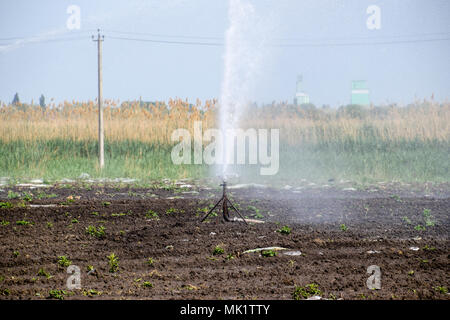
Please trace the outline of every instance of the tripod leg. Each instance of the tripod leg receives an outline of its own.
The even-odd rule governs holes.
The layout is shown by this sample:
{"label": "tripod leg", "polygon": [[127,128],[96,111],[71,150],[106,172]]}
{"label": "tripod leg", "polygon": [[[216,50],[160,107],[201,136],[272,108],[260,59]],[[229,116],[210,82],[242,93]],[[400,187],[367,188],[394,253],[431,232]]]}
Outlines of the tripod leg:
{"label": "tripod leg", "polygon": [[238,214],[245,223],[246,224],[248,225],[247,221],[245,219],[235,207],[230,200],[229,201],[227,197],[226,200],[227,202],[228,200],[228,202],[231,206]]}
{"label": "tripod leg", "polygon": [[220,203],[223,199],[223,196],[215,205],[201,220],[202,223],[213,211]]}

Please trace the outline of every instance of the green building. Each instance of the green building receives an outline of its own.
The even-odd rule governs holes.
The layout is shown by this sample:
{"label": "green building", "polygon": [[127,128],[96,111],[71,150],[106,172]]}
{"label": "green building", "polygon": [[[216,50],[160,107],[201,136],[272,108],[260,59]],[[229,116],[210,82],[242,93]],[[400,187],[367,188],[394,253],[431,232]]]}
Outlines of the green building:
{"label": "green building", "polygon": [[351,100],[351,104],[360,105],[364,105],[368,106],[370,104],[369,95],[369,88],[368,90],[367,84],[365,80],[354,80],[353,82],[352,80]]}

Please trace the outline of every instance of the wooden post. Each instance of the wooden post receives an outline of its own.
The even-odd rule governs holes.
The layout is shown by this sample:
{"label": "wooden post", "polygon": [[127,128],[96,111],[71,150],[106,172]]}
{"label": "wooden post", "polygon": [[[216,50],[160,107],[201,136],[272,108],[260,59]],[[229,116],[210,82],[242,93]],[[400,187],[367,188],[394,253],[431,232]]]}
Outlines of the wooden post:
{"label": "wooden post", "polygon": [[93,40],[97,42],[98,48],[98,117],[99,115],[98,122],[98,131],[99,153],[99,166],[102,170],[104,166],[104,137],[103,114],[102,97],[103,93],[102,70],[102,43],[104,40],[104,36],[100,35],[100,30],[98,29],[97,39]]}

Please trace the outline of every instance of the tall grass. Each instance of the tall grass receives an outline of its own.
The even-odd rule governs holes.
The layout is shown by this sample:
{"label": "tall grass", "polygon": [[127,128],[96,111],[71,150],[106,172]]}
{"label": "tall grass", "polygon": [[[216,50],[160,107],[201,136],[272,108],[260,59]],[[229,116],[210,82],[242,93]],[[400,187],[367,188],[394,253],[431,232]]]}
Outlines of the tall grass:
{"label": "tall grass", "polygon": [[[170,139],[173,130],[186,127],[193,135],[193,123],[201,120],[204,128],[215,128],[218,103],[214,100],[190,104],[186,101],[177,99],[159,103],[104,101],[106,167],[100,172],[97,166],[97,107],[95,101],[81,102],[71,101],[57,105],[53,104],[44,109],[34,105],[1,105],[0,110],[0,175],[14,177],[42,177],[53,179],[76,177],[85,171],[93,176],[122,177],[134,177],[144,179],[156,179],[166,177],[200,177],[207,174],[208,168],[203,165],[190,165],[178,166],[171,164],[170,153],[173,143]],[[312,180],[323,180],[340,178],[361,181],[395,180],[410,181],[449,181],[450,131],[450,104],[425,101],[403,107],[393,106],[373,107],[347,106],[336,109],[316,108],[312,105],[296,106],[282,104],[257,107],[249,106],[241,125],[245,128],[280,128],[280,171],[276,178],[287,180],[305,178]],[[246,168],[245,174],[255,170]]]}

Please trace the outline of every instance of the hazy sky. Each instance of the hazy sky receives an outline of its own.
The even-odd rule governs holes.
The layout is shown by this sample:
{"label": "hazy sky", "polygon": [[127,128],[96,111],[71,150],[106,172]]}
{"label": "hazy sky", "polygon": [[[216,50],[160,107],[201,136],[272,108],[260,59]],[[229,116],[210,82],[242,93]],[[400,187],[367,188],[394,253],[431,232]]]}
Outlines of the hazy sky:
{"label": "hazy sky", "polygon": [[[97,47],[90,37],[98,27],[106,31],[103,49],[104,83],[104,97],[124,100],[141,98],[150,101],[179,97],[188,100],[218,98],[222,84],[224,47],[129,41],[108,38],[113,36],[172,41],[222,43],[228,24],[228,0],[179,0],[89,1],[85,0],[55,1],[1,0],[0,8],[0,100],[10,102],[16,91],[23,102],[37,101],[41,93],[57,101],[94,99],[97,94]],[[367,79],[373,103],[397,102],[408,103],[416,98],[428,98],[433,94],[438,101],[450,98],[450,1],[446,0],[308,0],[254,0],[256,12],[265,23],[264,34],[269,40],[261,71],[255,79],[256,97],[258,102],[293,101],[297,75],[303,74],[305,92],[309,94],[312,102],[318,105],[329,104],[333,106],[350,103],[350,80]],[[81,10],[81,30],[67,30],[66,22],[70,15],[66,12],[69,5],[77,5]],[[370,4],[380,7],[380,30],[368,30],[366,23],[369,15],[365,12]],[[112,31],[166,35],[160,36],[121,34]],[[50,41],[74,36],[74,41]],[[271,44],[299,45],[303,46],[278,47]],[[360,45],[375,42],[385,43],[376,45]],[[434,39],[449,39],[445,41],[428,41]]]}

